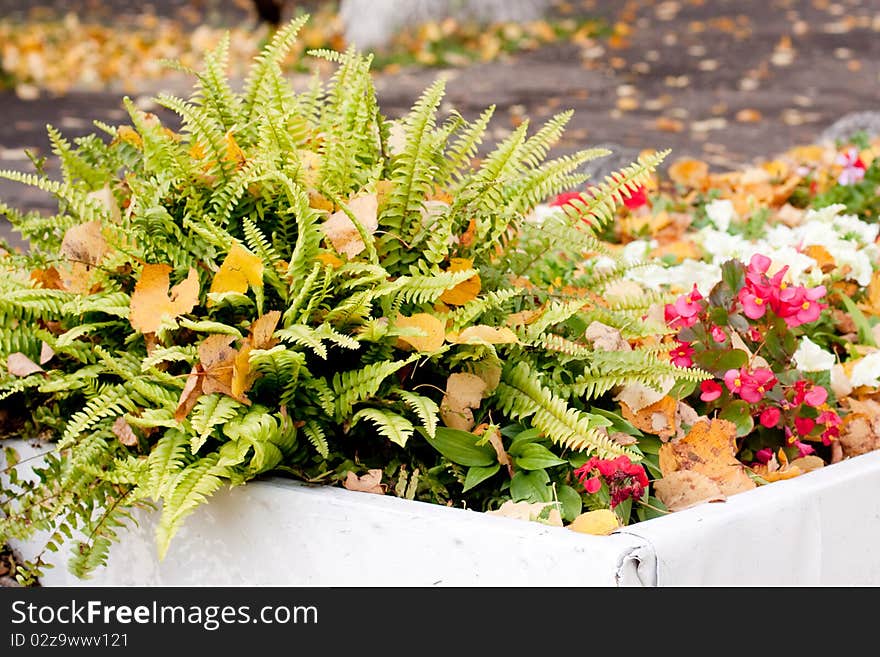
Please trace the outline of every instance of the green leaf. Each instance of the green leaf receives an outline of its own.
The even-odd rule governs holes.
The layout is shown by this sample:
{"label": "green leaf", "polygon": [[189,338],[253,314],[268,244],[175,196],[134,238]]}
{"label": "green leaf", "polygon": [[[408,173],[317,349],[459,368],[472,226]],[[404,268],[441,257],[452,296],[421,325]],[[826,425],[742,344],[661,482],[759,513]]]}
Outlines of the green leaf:
{"label": "green leaf", "polygon": [[461,492],[466,492],[496,474],[500,469],[500,464],[496,463],[495,465],[482,467],[478,466],[470,467],[467,472],[465,479],[463,491]]}
{"label": "green leaf", "polygon": [[840,294],[839,297],[845,306],[848,313],[852,318],[857,330],[860,344],[877,347],[878,346],[875,341],[873,336],[871,324],[854,302],[846,294]]}
{"label": "green leaf", "polygon": [[516,473],[511,480],[510,487],[511,496],[514,501],[543,502],[547,503],[552,501],[552,492],[549,486],[550,480],[548,474],[543,470],[536,470],[529,472],[520,471]]}
{"label": "green leaf", "polygon": [[709,350],[697,352],[694,356],[695,364],[702,368],[712,372],[721,373],[725,372],[730,369],[738,369],[747,364],[749,360],[747,353],[741,349],[721,350],[709,349]]}
{"label": "green leaf", "polygon": [[719,414],[719,418],[733,422],[736,426],[738,437],[747,436],[754,428],[754,422],[751,413],[751,406],[745,400],[737,400],[728,404],[723,411]]}
{"label": "green leaf", "polygon": [[559,465],[567,464],[567,461],[559,458],[548,449],[542,445],[534,443],[529,443],[521,446],[514,457],[514,461],[516,466],[525,470],[538,470]]}
{"label": "green leaf", "polygon": [[534,428],[522,431],[515,435],[508,450],[508,453],[513,454],[518,454],[520,449],[524,446],[545,439],[545,437],[540,430]]}
{"label": "green leaf", "polygon": [[557,488],[557,496],[561,506],[561,514],[564,521],[571,522],[582,512],[582,500],[581,496],[573,487],[566,485],[562,485]]}
{"label": "green leaf", "polygon": [[472,467],[489,466],[497,463],[497,456],[494,449],[491,445],[476,445],[478,437],[468,432],[442,427],[437,428],[433,437],[422,427],[417,427],[417,431],[439,452],[449,460],[460,465]]}
{"label": "green leaf", "polygon": [[592,406],[589,411],[592,414],[600,415],[611,421],[611,425],[608,429],[610,433],[617,432],[625,433],[629,435],[641,437],[643,433],[628,421],[624,419],[621,415],[612,411]]}

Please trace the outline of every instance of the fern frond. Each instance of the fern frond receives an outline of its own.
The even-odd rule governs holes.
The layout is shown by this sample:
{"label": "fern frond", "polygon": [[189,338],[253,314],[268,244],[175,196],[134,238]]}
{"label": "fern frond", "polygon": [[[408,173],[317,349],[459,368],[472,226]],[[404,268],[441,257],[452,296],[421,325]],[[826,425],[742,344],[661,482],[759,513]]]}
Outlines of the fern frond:
{"label": "fern frond", "polygon": [[364,408],[355,413],[350,420],[351,426],[355,425],[362,419],[366,419],[375,424],[380,434],[402,447],[406,447],[406,442],[413,435],[414,427],[411,422],[402,416],[392,412],[375,408]]}

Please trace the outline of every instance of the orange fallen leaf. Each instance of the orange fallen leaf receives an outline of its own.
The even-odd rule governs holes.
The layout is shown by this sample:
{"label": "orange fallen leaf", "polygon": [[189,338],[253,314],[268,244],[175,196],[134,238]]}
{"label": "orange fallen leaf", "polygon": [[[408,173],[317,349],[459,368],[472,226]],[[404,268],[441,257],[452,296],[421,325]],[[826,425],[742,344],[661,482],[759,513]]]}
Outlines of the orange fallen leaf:
{"label": "orange fallen leaf", "polygon": [[176,421],[180,423],[188,416],[203,393],[202,385],[203,381],[203,370],[199,364],[196,364],[191,371],[186,381],[177,405],[174,416]]}
{"label": "orange fallen leaf", "polygon": [[417,313],[409,317],[399,315],[396,321],[396,328],[401,329],[416,329],[417,334],[403,335],[398,336],[399,341],[421,352],[431,353],[440,349],[445,341],[445,325],[443,321],[432,315],[425,313]]}
{"label": "orange fallen leaf", "polygon": [[761,112],[754,109],[746,108],[738,111],[735,116],[736,122],[747,123],[752,123],[761,121],[763,117]]}
{"label": "orange fallen leaf", "polygon": [[[449,305],[462,305],[476,298],[481,289],[481,280],[479,274],[476,274],[446,291],[438,298],[443,302]],[[463,258],[451,258],[449,267],[446,271],[453,272],[466,271],[473,268],[472,260]]]}
{"label": "orange fallen leaf", "polygon": [[675,512],[702,503],[712,501],[723,501],[725,497],[717,483],[702,473],[691,470],[679,470],[670,473],[654,482],[654,492],[669,510]]}
{"label": "orange fallen leaf", "polygon": [[825,273],[832,271],[836,266],[836,262],[832,255],[828,252],[826,248],[820,245],[810,245],[803,249],[804,255],[814,259],[818,264],[821,270]]}
{"label": "orange fallen leaf", "polygon": [[851,411],[843,420],[839,440],[845,457],[856,456],[880,449],[880,404],[872,399],[858,400],[846,397],[843,401]]}
{"label": "orange fallen leaf", "polygon": [[455,429],[470,431],[474,425],[473,409],[479,408],[487,386],[486,382],[480,377],[474,374],[466,373],[454,373],[448,377],[445,393],[440,406],[440,412],[441,418],[446,426]]}
{"label": "orange fallen leaf", "polygon": [[268,349],[277,344],[277,340],[272,337],[281,315],[280,311],[271,311],[256,320],[251,324],[249,337],[243,340],[242,345],[233,362],[233,372],[231,384],[232,397],[241,397],[250,389],[257,378],[257,374],[250,369],[249,359],[252,349]]}
{"label": "orange fallen leaf", "polygon": [[858,307],[864,311],[875,316],[880,316],[880,270],[875,270],[867,289],[867,294],[866,301]]}
{"label": "orange fallen leaf", "polygon": [[233,130],[228,130],[224,138],[226,145],[225,161],[234,163],[239,170],[247,161],[246,155],[235,140]]}
{"label": "orange fallen leaf", "polygon": [[237,350],[232,347],[233,335],[210,335],[199,345],[198,352],[203,377],[202,386],[203,395],[218,392],[246,402],[241,395],[235,395],[232,390],[233,370],[235,359],[238,354]]}
{"label": "orange fallen leaf", "polygon": [[199,282],[195,269],[190,268],[187,278],[177,285],[168,290],[171,266],[163,264],[145,264],[131,298],[129,320],[133,328],[144,333],[156,333],[164,316],[176,317],[189,312],[198,304]]}
{"label": "orange fallen leaf", "polygon": [[209,293],[222,293],[229,292],[246,293],[249,286],[256,288],[262,288],[264,266],[261,258],[251,253],[238,244],[234,244],[227,255],[213,279]]}
{"label": "orange fallen leaf", "polygon": [[666,132],[671,132],[676,133],[684,131],[684,125],[682,121],[662,116],[656,119],[654,123],[655,129]]}
{"label": "orange fallen leaf", "polygon": [[518,344],[519,340],[515,333],[510,329],[505,327],[492,327],[485,325],[475,325],[465,329],[459,333],[451,333],[447,335],[448,342],[459,344],[476,343],[491,344]]}
{"label": "orange fallen leaf", "polygon": [[31,272],[30,277],[38,286],[44,289],[65,289],[59,273],[55,267],[50,267],[46,269],[35,269]]}
{"label": "orange fallen leaf", "polygon": [[668,174],[671,180],[676,183],[690,188],[701,189],[708,183],[708,165],[703,161],[692,159],[682,159],[677,161],[669,167]]}
{"label": "orange fallen leaf", "polygon": [[620,401],[621,412],[624,418],[637,428],[648,433],[656,435],[665,441],[676,435],[677,430],[676,423],[676,416],[678,401],[667,394],[659,400],[635,412],[632,411],[625,401]]}
{"label": "orange fallen leaf", "polygon": [[659,465],[664,476],[679,470],[692,470],[705,475],[716,483],[723,494],[730,495],[753,488],[757,485],[746,473],[745,468],[736,458],[736,424],[725,420],[713,419],[709,421],[701,421],[694,425],[689,433],[681,440],[667,443],[661,446],[659,454]]}
{"label": "orange fallen leaf", "polygon": [[381,481],[383,474],[381,469],[371,469],[366,474],[359,476],[349,470],[346,474],[346,478],[343,483],[344,488],[352,491],[370,493],[384,495],[386,491],[386,487]]}

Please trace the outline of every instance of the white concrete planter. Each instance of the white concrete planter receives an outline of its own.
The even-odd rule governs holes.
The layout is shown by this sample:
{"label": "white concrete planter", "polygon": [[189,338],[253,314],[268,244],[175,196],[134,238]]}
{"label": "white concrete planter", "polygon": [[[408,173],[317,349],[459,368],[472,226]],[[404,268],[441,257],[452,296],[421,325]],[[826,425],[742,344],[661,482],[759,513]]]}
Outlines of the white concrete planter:
{"label": "white concrete planter", "polygon": [[[326,487],[308,487],[286,479],[272,478],[220,493],[186,521],[162,563],[158,562],[153,535],[155,515],[141,514],[141,523],[112,548],[108,566],[84,582],[67,573],[64,553],[42,580],[43,586],[102,585],[448,586],[783,585],[880,585],[880,494],[880,451],[784,481],[733,496],[725,503],[707,504],[625,528],[608,537],[582,535],[566,530],[464,510]],[[25,555],[33,554],[38,542],[13,545]]]}

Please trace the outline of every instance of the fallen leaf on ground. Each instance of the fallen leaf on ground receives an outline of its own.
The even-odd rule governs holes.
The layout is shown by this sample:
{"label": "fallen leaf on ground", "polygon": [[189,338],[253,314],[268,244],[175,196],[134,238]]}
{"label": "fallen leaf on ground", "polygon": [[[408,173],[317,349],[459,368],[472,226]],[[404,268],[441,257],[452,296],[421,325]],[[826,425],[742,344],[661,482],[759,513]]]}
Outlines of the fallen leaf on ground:
{"label": "fallen leaf on ground", "polygon": [[380,483],[383,475],[382,469],[371,469],[365,475],[357,476],[354,472],[348,471],[343,486],[347,489],[352,491],[370,493],[384,495],[386,491],[386,485]]}
{"label": "fallen leaf on ground", "polygon": [[492,344],[515,344],[519,343],[519,339],[511,329],[504,327],[492,327],[485,325],[475,325],[467,328],[459,333],[451,333],[447,335],[448,341],[457,344],[475,343]]}
{"label": "fallen leaf on ground", "polygon": [[445,324],[441,319],[426,313],[417,313],[409,317],[399,315],[396,321],[396,328],[401,329],[415,329],[422,334],[399,335],[398,340],[410,346],[420,352],[432,353],[440,349],[445,341]]}
{"label": "fallen leaf on ground", "polygon": [[677,470],[666,475],[654,482],[654,490],[657,496],[671,512],[678,511],[704,502],[725,500],[725,497],[717,483],[702,473],[690,470]]}
{"label": "fallen leaf on ground", "polygon": [[200,363],[203,373],[202,391],[204,395],[217,392],[240,399],[240,395],[235,395],[232,390],[233,368],[238,351],[231,346],[234,336],[220,334],[207,337],[199,346],[198,351]]}
{"label": "fallen leaf on ground", "polygon": [[[352,220],[342,209],[331,215],[322,225],[322,230],[330,241],[334,249],[350,258],[355,257],[365,249],[366,245]],[[373,234],[378,227],[378,198],[375,193],[354,198],[348,202],[348,208],[360,224],[367,234]]]}
{"label": "fallen leaf on ground", "polygon": [[180,423],[188,416],[203,393],[202,387],[203,379],[203,370],[197,363],[192,369],[186,381],[177,405],[174,416],[176,421]]}
{"label": "fallen leaf on ground", "polygon": [[613,399],[626,405],[631,412],[636,413],[660,400],[665,397],[674,384],[674,380],[670,377],[663,380],[663,384],[659,390],[640,383],[634,383],[628,384],[622,388]]}
{"label": "fallen leaf on ground", "polygon": [[264,266],[261,258],[251,253],[238,244],[234,244],[227,255],[213,279],[209,292],[216,293],[236,292],[243,294],[247,292],[249,286],[255,288],[263,288],[263,276]]}
{"label": "fallen leaf on ground", "polygon": [[7,369],[10,374],[20,377],[25,377],[37,373],[44,373],[45,371],[41,366],[35,363],[28,357],[24,354],[20,352],[15,352],[7,355]]}
{"label": "fallen leaf on ground", "polygon": [[102,231],[102,225],[100,221],[93,221],[71,227],[67,231],[63,239],[60,251],[66,262],[60,265],[58,272],[64,289],[73,292],[82,294],[91,291],[91,278],[94,269],[103,258],[107,251],[107,244]]}
{"label": "fallen leaf on ground", "polygon": [[440,411],[441,418],[446,426],[455,429],[470,431],[474,425],[473,409],[479,408],[486,388],[486,382],[478,376],[470,373],[456,373],[449,376],[444,396],[441,402]]}
{"label": "fallen leaf on ground", "polygon": [[692,159],[681,159],[672,164],[667,172],[672,181],[686,187],[697,189],[702,189],[708,182],[708,165],[704,162]]}
{"label": "fallen leaf on ground", "polygon": [[657,401],[636,411],[631,410],[624,400],[620,402],[622,416],[637,428],[645,432],[656,435],[665,441],[676,435],[677,431],[676,416],[679,401],[667,395]]}
{"label": "fallen leaf on ground", "polygon": [[122,444],[129,447],[138,446],[138,438],[123,416],[119,416],[112,426],[111,430],[117,437]]}
{"label": "fallen leaf on ground", "polygon": [[860,401],[852,398],[841,400],[850,408],[850,413],[843,419],[839,440],[844,456],[849,457],[856,456],[880,449],[880,404],[873,400]]}
{"label": "fallen leaf on ground", "polygon": [[664,477],[673,472],[681,470],[692,470],[705,475],[716,483],[723,494],[728,495],[755,488],[756,484],[746,473],[746,469],[736,458],[736,425],[726,420],[714,419],[710,421],[701,421],[694,425],[689,433],[682,440],[667,443],[661,446],[659,454],[659,464]]}
{"label": "fallen leaf on ground", "polygon": [[587,328],[584,334],[584,338],[592,342],[594,349],[609,351],[630,351],[632,348],[626,339],[624,339],[618,329],[608,326],[598,321],[593,321]]}
{"label": "fallen leaf on ground", "polygon": [[609,535],[621,526],[618,517],[613,511],[606,509],[600,509],[583,513],[576,517],[574,521],[567,526],[568,529],[580,533],[603,536]]}
{"label": "fallen leaf on ground", "polygon": [[509,500],[501,505],[497,510],[485,512],[490,515],[528,521],[535,521],[552,526],[563,527],[561,515],[556,504],[552,503],[535,502],[531,503],[523,501],[517,502]]}
{"label": "fallen leaf on ground", "polygon": [[[446,290],[439,298],[441,301],[449,305],[462,305],[476,298],[481,289],[481,280],[479,274],[474,275],[451,288]],[[447,272],[453,272],[466,271],[473,268],[473,264],[472,260],[463,258],[452,258]]]}
{"label": "fallen leaf on ground", "polygon": [[243,340],[242,345],[234,359],[231,389],[233,397],[240,397],[251,388],[257,377],[256,373],[251,371],[249,361],[250,354],[253,349],[268,349],[275,345],[278,341],[272,337],[281,315],[280,311],[270,311],[259,318],[251,324],[249,337]]}
{"label": "fallen leaf on ground", "polygon": [[199,282],[195,269],[190,268],[187,278],[177,285],[168,290],[171,266],[163,264],[146,264],[131,296],[129,320],[133,328],[144,333],[156,333],[164,316],[176,317],[192,310],[198,302]]}
{"label": "fallen leaf on ground", "polygon": [[42,342],[41,347],[41,351],[39,361],[40,365],[44,365],[48,362],[54,357],[55,353],[52,349],[46,342]]}

